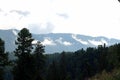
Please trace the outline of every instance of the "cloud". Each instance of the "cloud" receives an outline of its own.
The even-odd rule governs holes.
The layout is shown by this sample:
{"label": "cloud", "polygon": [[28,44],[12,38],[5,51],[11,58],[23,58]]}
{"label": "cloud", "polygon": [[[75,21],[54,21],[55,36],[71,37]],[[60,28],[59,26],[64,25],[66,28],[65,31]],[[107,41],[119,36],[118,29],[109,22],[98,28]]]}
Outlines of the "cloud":
{"label": "cloud", "polygon": [[69,18],[68,14],[64,13],[56,13],[56,15],[57,15],[64,18],[64,19],[68,19]]}
{"label": "cloud", "polygon": [[40,40],[36,40],[32,41],[33,46],[34,45],[38,43],[37,42]]}
{"label": "cloud", "polygon": [[90,43],[96,46],[100,45],[104,45],[104,44],[108,45],[107,41],[104,39],[99,40],[101,41],[92,40],[88,40],[89,42]]}
{"label": "cloud", "polygon": [[[56,44],[53,40],[48,37],[45,37],[43,41],[40,43],[42,44],[46,46],[46,45],[55,46]],[[36,44],[39,40],[35,40],[31,43],[33,44]]]}
{"label": "cloud", "polygon": [[60,38],[55,41],[63,45],[67,46],[71,46],[73,44],[67,41],[63,41],[63,38],[61,36]]}
{"label": "cloud", "polygon": [[2,12],[2,9],[0,7],[0,12]]}
{"label": "cloud", "polygon": [[45,38],[43,42],[40,42],[44,45],[54,45],[52,46],[56,45],[54,42],[54,41],[47,37],[48,38]]}
{"label": "cloud", "polygon": [[7,13],[4,12],[3,9],[0,8],[0,13],[5,16],[6,16]]}
{"label": "cloud", "polygon": [[66,46],[69,46],[73,44],[67,41],[65,41],[62,43]]}
{"label": "cloud", "polygon": [[81,43],[85,45],[88,45],[88,42],[81,39],[77,38],[77,35],[72,35],[72,38]]}
{"label": "cloud", "polygon": [[36,34],[40,33],[41,34],[51,33],[53,31],[54,27],[54,25],[52,23],[48,22],[47,23],[43,23],[39,24],[41,23],[31,24],[27,25],[30,27],[27,27],[31,30],[30,31]]}
{"label": "cloud", "polygon": [[[21,29],[21,27],[27,26],[29,25],[33,27],[34,26],[40,26],[30,29],[35,33],[39,32],[42,33],[51,32],[52,29],[53,31],[53,27],[47,27],[46,29],[46,25],[49,25],[53,26],[55,25],[54,33],[69,33],[82,34],[96,36],[105,36],[109,37],[118,38],[120,39],[119,30],[120,22],[120,3],[116,0],[73,0],[30,0],[1,0],[0,3],[0,29],[5,29],[12,28],[14,25],[16,29]],[[48,22],[52,22],[52,24],[45,24]],[[42,25],[45,25],[43,29],[43,27]],[[108,29],[107,25],[108,27],[109,25],[109,31]],[[21,19],[22,17],[22,21]],[[42,27],[42,31],[41,29]]]}
{"label": "cloud", "polygon": [[102,43],[108,45],[108,43],[105,39],[101,39]]}
{"label": "cloud", "polygon": [[10,13],[14,13],[14,12],[20,15],[25,16],[27,16],[31,13],[29,11],[25,11],[17,10],[11,10]]}
{"label": "cloud", "polygon": [[96,46],[104,44],[100,41],[90,40],[88,40],[90,43]]}

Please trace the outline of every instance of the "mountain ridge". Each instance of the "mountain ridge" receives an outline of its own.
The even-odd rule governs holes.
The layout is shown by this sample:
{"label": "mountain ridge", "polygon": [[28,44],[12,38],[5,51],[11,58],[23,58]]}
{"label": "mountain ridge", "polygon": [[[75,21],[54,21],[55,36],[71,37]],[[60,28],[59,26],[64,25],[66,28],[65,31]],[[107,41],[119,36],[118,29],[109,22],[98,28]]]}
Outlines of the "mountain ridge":
{"label": "mountain ridge", "polygon": [[[34,41],[39,41],[37,40],[41,41],[42,44],[45,45],[45,52],[48,53],[52,53],[66,51],[75,51],[82,48],[86,49],[88,47],[95,47],[99,45],[103,45],[104,43],[108,46],[113,45],[111,44],[119,43],[120,41],[119,39],[109,38],[103,36],[93,37],[85,35],[78,34],[66,33],[55,33],[39,34],[33,34],[32,32],[33,38],[36,40]],[[5,45],[6,51],[13,52],[11,51],[15,50],[16,44],[15,46],[15,41],[17,37],[17,32],[18,34],[19,30],[14,29],[11,29],[7,30],[0,30],[0,38],[1,38],[5,41]]]}

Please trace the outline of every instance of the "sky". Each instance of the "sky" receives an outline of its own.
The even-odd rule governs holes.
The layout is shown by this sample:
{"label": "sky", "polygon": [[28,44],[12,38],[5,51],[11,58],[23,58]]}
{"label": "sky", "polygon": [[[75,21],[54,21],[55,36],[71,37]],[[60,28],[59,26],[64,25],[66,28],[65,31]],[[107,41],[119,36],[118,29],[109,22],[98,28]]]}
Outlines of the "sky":
{"label": "sky", "polygon": [[92,36],[104,36],[110,38],[115,38],[120,39],[120,3],[117,1],[119,0],[0,0],[0,29],[19,29],[19,30],[25,27],[29,29],[32,33],[40,34],[49,33],[70,33],[87,35]]}

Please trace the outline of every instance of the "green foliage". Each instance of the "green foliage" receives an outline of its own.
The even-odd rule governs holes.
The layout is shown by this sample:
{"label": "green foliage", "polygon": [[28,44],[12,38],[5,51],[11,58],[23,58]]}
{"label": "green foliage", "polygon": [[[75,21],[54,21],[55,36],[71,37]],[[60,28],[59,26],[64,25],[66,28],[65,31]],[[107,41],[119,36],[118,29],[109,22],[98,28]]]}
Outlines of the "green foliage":
{"label": "green foliage", "polygon": [[60,70],[60,80],[65,80],[67,75],[67,67],[66,56],[65,52],[62,52],[60,56],[59,68]]}
{"label": "green foliage", "polygon": [[0,41],[0,80],[4,80],[4,76],[5,74],[4,70],[5,68],[8,64],[8,55],[9,54],[5,53],[4,42],[1,38]]}
{"label": "green foliage", "polygon": [[31,56],[32,47],[32,43],[33,39],[31,34],[28,29],[24,28],[18,33],[18,37],[16,43],[17,47],[15,51],[15,56],[19,59],[17,59],[13,70],[14,76],[14,80],[32,80],[33,77],[35,72],[34,69],[34,59],[32,55]]}
{"label": "green foliage", "polygon": [[4,80],[4,72],[2,68],[0,68],[0,80]]}
{"label": "green foliage", "polygon": [[[59,68],[58,72],[60,75],[59,74],[60,80],[65,80],[69,78],[68,75],[70,75],[70,78],[73,80],[84,80],[89,78],[99,73],[101,73],[106,74],[106,75],[103,76],[104,80],[110,79],[112,80],[112,79],[108,74],[107,76],[107,71],[108,72],[112,71],[112,69],[117,68],[119,68],[120,66],[119,67],[120,61],[120,54],[119,56],[120,50],[120,45],[119,44],[115,45],[114,46],[113,44],[114,48],[112,46],[108,47],[105,46],[107,45],[101,46],[103,45],[100,45],[96,48],[94,48],[90,47],[85,50],[83,49],[81,49],[75,52],[71,53],[67,52],[63,52],[59,54],[55,55],[56,54],[51,54],[55,56],[49,57],[47,58],[52,58],[47,60],[50,60],[54,58],[57,62],[58,66],[53,66],[56,67],[58,70]],[[53,75],[51,74],[51,76],[55,76]]]}
{"label": "green foliage", "polygon": [[[15,51],[15,55],[19,58],[26,55],[29,55],[32,49],[32,41],[35,39],[32,38],[32,34],[30,33],[28,29],[24,28],[18,33],[17,41],[15,42],[17,46],[16,50]],[[22,56],[21,57],[21,55],[22,55]]]}
{"label": "green foliage", "polygon": [[56,62],[53,60],[51,64],[50,64],[48,68],[47,77],[46,75],[47,80],[60,80],[60,77],[62,76],[60,76],[57,62]]}
{"label": "green foliage", "polygon": [[32,42],[34,39],[33,39],[31,34],[28,29],[24,28],[18,33],[18,37],[16,43],[17,47],[15,51],[14,50],[15,54],[15,57],[16,55],[17,59],[14,65],[13,72],[14,76],[14,80],[43,80],[43,70],[45,63],[45,58],[43,54],[44,52],[44,46],[39,42],[38,41],[35,45],[35,50],[33,54],[32,55],[32,51],[33,47]]}
{"label": "green foliage", "polygon": [[104,71],[106,70],[102,71],[102,73],[97,74],[89,79],[90,80],[120,80],[120,69],[115,69],[117,68],[114,69],[110,72],[109,72]]}
{"label": "green foliage", "polygon": [[109,47],[108,52],[107,58],[106,58],[108,62],[108,68],[106,69],[111,70],[115,68],[119,68],[120,66],[120,44],[116,44],[114,45]]}
{"label": "green foliage", "polygon": [[35,50],[33,56],[34,54],[35,66],[35,75],[34,73],[35,77],[35,80],[42,80],[43,79],[42,74],[43,76],[42,72],[43,74],[43,69],[45,65],[45,56],[42,54],[46,51],[44,51],[44,46],[39,42],[37,42]]}
{"label": "green foliage", "polygon": [[0,66],[4,67],[5,66],[7,65],[8,61],[8,53],[5,53],[4,42],[1,38],[0,40]]}

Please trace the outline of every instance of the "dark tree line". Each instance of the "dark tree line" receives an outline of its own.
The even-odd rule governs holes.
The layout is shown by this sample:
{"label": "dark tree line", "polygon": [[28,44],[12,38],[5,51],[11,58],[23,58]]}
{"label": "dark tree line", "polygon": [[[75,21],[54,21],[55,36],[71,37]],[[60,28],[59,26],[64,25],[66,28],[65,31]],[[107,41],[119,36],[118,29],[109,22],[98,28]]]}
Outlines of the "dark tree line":
{"label": "dark tree line", "polygon": [[[53,54],[47,55],[47,59],[49,63],[49,65],[50,65],[48,69],[48,73],[50,73],[51,74],[47,77],[49,77],[53,76],[53,78],[49,78],[46,80],[53,80],[55,73],[57,77],[58,78],[60,78],[56,80],[84,80],[88,79],[93,76],[99,73],[103,73],[101,72],[104,71],[104,70],[109,73],[110,72],[114,69],[116,69],[120,68],[120,44],[116,44],[112,46],[108,47],[107,48],[105,44],[102,46],[103,45],[99,45],[99,46],[95,48],[91,47],[87,48],[86,50],[82,49],[79,50],[74,52],[65,52]],[[50,70],[55,70],[50,72],[52,73],[49,72]]]}
{"label": "dark tree line", "polygon": [[[9,61],[8,57],[8,53],[5,52],[4,43],[4,42],[1,38],[0,41],[0,80],[7,80],[11,80],[10,78],[6,79],[5,73],[6,67],[8,65],[12,67],[11,69],[11,73],[13,76],[12,80],[81,80],[85,80],[97,74],[102,72],[104,70],[108,72],[110,72],[114,69],[120,68],[120,44],[116,44],[108,47],[104,44],[105,45],[100,45],[97,47],[90,47],[85,50],[83,49],[78,50],[74,52],[66,52],[64,51],[60,53],[48,54],[42,54],[45,53],[44,48],[44,46],[38,41],[34,46],[32,43],[33,40],[32,35],[29,31],[28,29],[24,28],[18,33],[17,39],[14,43],[18,46],[17,47],[14,52],[16,59],[11,63],[11,61]],[[10,63],[12,64],[11,66]]]}

